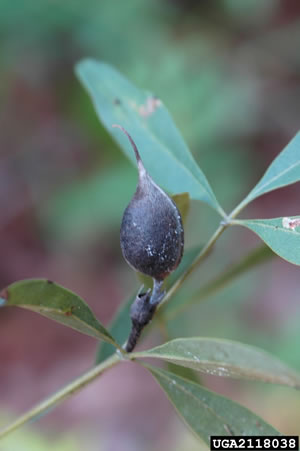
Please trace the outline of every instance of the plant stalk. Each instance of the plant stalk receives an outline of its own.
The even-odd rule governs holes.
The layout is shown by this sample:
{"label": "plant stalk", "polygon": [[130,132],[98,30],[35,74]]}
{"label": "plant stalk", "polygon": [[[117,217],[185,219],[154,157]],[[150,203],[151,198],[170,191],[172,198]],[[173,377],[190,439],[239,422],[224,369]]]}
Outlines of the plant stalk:
{"label": "plant stalk", "polygon": [[217,240],[228,226],[229,224],[225,223],[221,223],[206,245],[201,251],[187,270],[183,274],[175,283],[166,294],[161,302],[156,309],[159,309],[179,290],[183,283],[189,276],[202,262],[210,253],[214,245]]}
{"label": "plant stalk", "polygon": [[117,352],[103,362],[88,371],[80,377],[76,379],[54,394],[33,408],[2,430],[0,432],[0,439],[2,439],[10,433],[27,423],[39,417],[48,411],[53,407],[77,392],[95,379],[106,370],[114,366],[121,361],[122,358]]}
{"label": "plant stalk", "polygon": [[[120,352],[124,353],[124,349],[121,349],[103,362],[93,368],[63,388],[47,399],[36,406],[20,417],[14,422],[9,425],[0,432],[0,440],[23,425],[39,417],[64,400],[76,393],[87,385],[108,369],[114,366],[122,360],[122,355]],[[195,259],[191,265],[170,289],[159,304],[157,305],[157,309],[161,308],[179,289],[183,283],[189,276],[201,263],[210,253],[216,241],[230,224],[231,220],[240,212],[243,207],[241,203],[228,217],[224,216],[225,220],[221,222],[219,226],[206,245]],[[130,359],[129,354],[127,359]]]}
{"label": "plant stalk", "polygon": [[239,276],[253,268],[266,262],[274,257],[274,253],[265,245],[261,245],[253,251],[245,256],[242,260],[226,269],[226,270],[214,279],[208,282],[200,288],[200,289],[190,296],[189,300],[182,304],[172,309],[165,314],[165,321],[170,321],[183,312],[190,306],[203,300],[210,296],[215,294],[233,281]]}

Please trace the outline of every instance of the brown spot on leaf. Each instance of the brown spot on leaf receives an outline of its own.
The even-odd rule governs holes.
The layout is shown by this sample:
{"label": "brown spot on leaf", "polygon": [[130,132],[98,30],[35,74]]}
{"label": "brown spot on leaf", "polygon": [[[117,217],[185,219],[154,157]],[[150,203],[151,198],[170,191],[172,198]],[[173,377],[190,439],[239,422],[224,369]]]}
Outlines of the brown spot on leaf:
{"label": "brown spot on leaf", "polygon": [[54,282],[53,281],[48,279],[47,282],[49,284],[53,284]]}
{"label": "brown spot on leaf", "polygon": [[287,217],[283,217],[285,218],[282,218],[282,225],[283,227],[288,229],[295,230],[295,228],[300,226],[300,219],[292,219]]}
{"label": "brown spot on leaf", "polygon": [[70,308],[64,312],[65,316],[71,316],[73,314],[75,307],[72,307]]}
{"label": "brown spot on leaf", "polygon": [[234,436],[235,436],[235,434],[233,430],[232,430],[228,424],[224,424],[224,428],[227,432],[229,435]]}
{"label": "brown spot on leaf", "polygon": [[162,105],[162,102],[158,98],[154,96],[149,96],[151,97],[148,97],[144,105],[141,105],[139,108],[139,114],[143,117],[147,117],[153,114],[156,110],[158,108]]}
{"label": "brown spot on leaf", "polygon": [[260,430],[262,427],[261,423],[257,420],[256,423],[256,425]]}

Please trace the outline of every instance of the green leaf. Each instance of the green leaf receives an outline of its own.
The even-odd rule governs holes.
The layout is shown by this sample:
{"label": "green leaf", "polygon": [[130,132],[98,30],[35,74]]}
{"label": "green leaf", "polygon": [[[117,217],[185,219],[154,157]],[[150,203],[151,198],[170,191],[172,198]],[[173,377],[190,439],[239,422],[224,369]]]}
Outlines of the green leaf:
{"label": "green leaf", "polygon": [[[120,345],[123,345],[128,338],[131,329],[130,310],[131,305],[136,297],[136,293],[123,303],[122,303],[113,320],[109,328],[110,331]],[[166,287],[168,288],[177,281],[199,253],[201,249],[200,245],[186,250],[178,268],[166,279]],[[100,343],[96,357],[96,364],[98,364],[113,353],[113,348],[110,344]]]}
{"label": "green leaf", "polygon": [[281,435],[275,429],[246,408],[222,396],[208,390],[197,384],[180,377],[174,374],[152,366],[143,364],[152,374],[178,412],[185,422],[199,438],[209,445],[210,441],[210,436],[215,435],[231,436],[235,435],[248,436],[259,435]]}
{"label": "green leaf", "polygon": [[145,166],[155,181],[171,193],[175,193],[179,191],[188,192],[192,198],[200,200],[208,204],[224,216],[224,212],[219,205],[213,192],[205,176],[195,161],[162,102],[150,93],[139,89],[132,84],[116,70],[107,64],[89,59],[80,62],[76,67],[76,74],[92,98],[96,111],[102,123],[119,144],[129,158],[136,164],[133,151],[127,138],[117,129],[112,128],[112,124],[116,123],[122,125],[131,135],[140,151]]}
{"label": "green leaf", "polygon": [[182,366],[168,362],[167,362],[166,370],[181,377],[189,380],[196,383],[200,383],[200,377],[199,373],[198,373],[192,369],[185,366]]}
{"label": "green leaf", "polygon": [[277,358],[262,350],[251,346],[229,340],[213,338],[197,338],[182,338],[173,340],[150,350],[134,354],[134,358],[156,358],[179,365],[183,366],[209,374],[221,376],[239,378],[284,385],[296,388],[300,388],[300,375],[288,367]]}
{"label": "green leaf", "polygon": [[[240,225],[246,227],[254,232],[277,254],[284,259],[293,264],[300,265],[300,227],[292,224],[299,222],[300,226],[300,216],[297,216],[289,218],[284,218],[240,220],[236,220],[232,221],[232,224]],[[291,227],[288,223],[290,219]]]}
{"label": "green leaf", "polygon": [[300,181],[300,132],[298,132],[285,148],[275,159],[271,164],[261,179],[244,200],[241,204],[243,207],[256,198],[268,192],[294,183]]}
{"label": "green leaf", "polygon": [[5,305],[10,306],[16,306],[31,310],[83,333],[98,339],[101,339],[114,345],[117,345],[113,338],[105,328],[98,321],[89,307],[80,297],[68,290],[48,280],[39,279],[33,280],[29,279],[13,283],[1,292],[0,297],[5,299]]}

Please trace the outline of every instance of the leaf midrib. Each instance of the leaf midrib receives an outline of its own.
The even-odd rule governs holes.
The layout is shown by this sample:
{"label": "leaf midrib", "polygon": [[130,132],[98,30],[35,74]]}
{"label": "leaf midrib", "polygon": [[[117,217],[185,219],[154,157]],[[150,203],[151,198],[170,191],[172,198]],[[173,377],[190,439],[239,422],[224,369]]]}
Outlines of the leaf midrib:
{"label": "leaf midrib", "polygon": [[[214,409],[196,396],[187,389],[181,385],[180,384],[176,384],[176,388],[178,388],[184,393],[194,399],[196,403],[203,407],[203,406],[212,413],[212,415],[222,423],[222,426],[226,426],[228,430],[227,431],[231,431],[232,427],[224,420],[222,416],[218,415]],[[165,374],[158,371],[153,371],[153,369],[150,370],[154,372],[154,373],[158,373],[159,375],[172,383],[173,379]],[[168,397],[179,413],[181,417],[185,419],[185,418],[175,404],[171,398],[167,391],[166,392],[166,393]],[[241,436],[243,431],[240,430],[240,429],[235,426],[235,432],[239,432]],[[207,391],[210,395],[210,392],[202,387],[200,388],[204,391]],[[193,382],[187,381],[191,384]],[[191,428],[190,424],[188,426]],[[185,422],[187,423],[186,419]]]}
{"label": "leaf midrib", "polygon": [[258,225],[263,228],[267,228],[278,231],[294,235],[295,236],[300,236],[300,233],[293,230],[284,228],[280,226],[270,225],[272,224],[265,224],[264,222],[254,221],[245,220],[241,221],[234,221],[237,223],[243,225],[248,225],[250,224],[256,226],[254,225]]}
{"label": "leaf midrib", "polygon": [[[236,371],[236,375],[232,374],[224,375],[224,377],[244,377],[248,379],[253,379],[257,380],[259,376],[264,377],[265,380],[273,381],[277,381],[278,384],[287,385],[292,386],[290,387],[300,388],[300,379],[297,383],[297,374],[293,375],[293,373],[286,372],[281,375],[277,376],[270,375],[262,370],[258,370],[252,369],[248,367],[241,367],[234,364],[229,364],[228,362],[207,360],[202,360],[196,363],[194,360],[186,358],[175,358],[171,356],[167,355],[162,356],[157,354],[149,354],[148,356],[144,355],[140,357],[158,358],[164,360],[169,361],[176,364],[180,361],[189,362],[196,365],[192,368],[196,370],[198,369],[194,367],[198,364],[203,366],[205,365],[217,368],[220,367],[226,368],[227,370],[231,370]],[[287,378],[289,381],[289,383],[279,382],[283,378]],[[207,371],[199,369],[203,373],[209,374],[209,370]],[[249,371],[251,373],[248,377],[245,371]],[[244,370],[244,374],[239,374],[240,370]],[[282,371],[289,371],[283,368]]]}
{"label": "leaf midrib", "polygon": [[[66,313],[62,310],[58,310],[54,308],[46,307],[41,307],[37,306],[35,307],[29,306],[25,304],[18,304],[15,306],[17,306],[33,311],[37,312],[42,314],[42,312],[54,313],[63,316],[61,317],[66,317]],[[77,316],[73,314],[69,315],[76,319],[79,323],[83,324],[85,328],[90,329],[91,331],[95,331],[103,340],[103,336],[106,339],[111,340],[110,336],[95,328],[87,323]],[[112,344],[113,344],[113,341],[108,341]]]}

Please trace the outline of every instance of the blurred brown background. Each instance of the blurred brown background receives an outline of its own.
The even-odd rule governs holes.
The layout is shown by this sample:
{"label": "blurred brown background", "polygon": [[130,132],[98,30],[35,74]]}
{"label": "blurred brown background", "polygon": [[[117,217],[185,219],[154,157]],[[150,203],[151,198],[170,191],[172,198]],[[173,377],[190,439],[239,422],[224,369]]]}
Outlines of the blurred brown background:
{"label": "blurred brown background", "polygon": [[[103,324],[108,324],[117,307],[138,285],[134,274],[122,259],[119,244],[119,226],[122,213],[135,188],[136,172],[101,126],[86,94],[74,75],[73,66],[80,58],[91,56],[112,64],[134,83],[156,93],[167,106],[224,208],[228,212],[242,199],[261,176],[269,164],[299,129],[300,105],[300,3],[296,0],[213,0],[209,1],[175,0],[85,1],[1,0],[0,5],[0,212],[0,288],[18,279],[44,277],[54,280],[81,295],[90,304]],[[92,385],[38,422],[3,441],[0,447],[3,451],[68,450],[110,451],[197,450],[200,446],[183,425],[149,375],[136,365],[123,364],[109,372]],[[195,306],[170,325],[171,337],[200,335],[233,338],[267,349],[300,371],[300,340],[299,269],[275,257],[272,262],[248,274],[215,297]],[[93,364],[97,343],[92,339],[27,311],[6,308],[0,310],[0,417],[3,424],[79,375]],[[300,396],[289,389],[210,377],[205,379],[208,386],[247,406],[285,433],[300,434]],[[199,280],[206,281],[259,243],[250,232],[234,228],[225,233],[208,261],[178,296],[186,296]],[[299,184],[264,196],[244,211],[244,217],[263,218],[299,214]],[[186,227],[186,246],[206,242],[219,220],[205,205],[193,202]],[[157,329],[148,339],[148,345],[161,342]]]}

